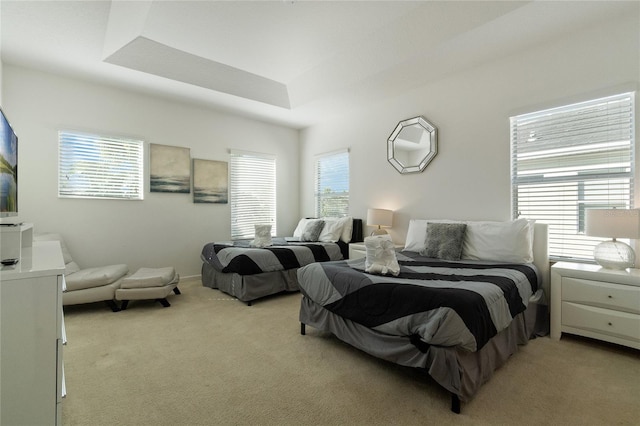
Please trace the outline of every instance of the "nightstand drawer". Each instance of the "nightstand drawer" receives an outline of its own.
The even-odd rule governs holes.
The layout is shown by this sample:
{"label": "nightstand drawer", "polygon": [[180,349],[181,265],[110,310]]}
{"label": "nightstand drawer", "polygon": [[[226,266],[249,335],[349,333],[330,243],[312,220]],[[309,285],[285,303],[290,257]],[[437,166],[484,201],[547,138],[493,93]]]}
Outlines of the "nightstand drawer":
{"label": "nightstand drawer", "polygon": [[572,327],[576,328],[605,334],[635,341],[640,343],[640,315],[614,311],[591,306],[582,305],[568,302],[562,302],[562,326]]}
{"label": "nightstand drawer", "polygon": [[624,285],[566,277],[562,277],[562,301],[574,302],[631,313],[640,314],[640,287]]}

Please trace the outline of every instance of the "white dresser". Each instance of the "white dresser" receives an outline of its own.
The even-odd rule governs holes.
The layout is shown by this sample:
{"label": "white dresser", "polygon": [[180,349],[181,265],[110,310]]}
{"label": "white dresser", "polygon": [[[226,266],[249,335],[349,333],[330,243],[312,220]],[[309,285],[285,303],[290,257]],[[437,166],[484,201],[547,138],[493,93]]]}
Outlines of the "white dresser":
{"label": "white dresser", "polygon": [[34,242],[32,247],[26,247],[22,252],[20,262],[13,266],[1,266],[0,274],[0,425],[61,425],[61,402],[64,391],[62,356],[62,346],[64,342],[62,300],[64,263],[59,242],[48,241],[44,242]]}
{"label": "white dresser", "polygon": [[560,262],[553,265],[551,269],[551,324],[550,335],[552,339],[559,340],[563,332],[579,335],[640,349],[640,269],[616,270],[604,269],[597,265]]}

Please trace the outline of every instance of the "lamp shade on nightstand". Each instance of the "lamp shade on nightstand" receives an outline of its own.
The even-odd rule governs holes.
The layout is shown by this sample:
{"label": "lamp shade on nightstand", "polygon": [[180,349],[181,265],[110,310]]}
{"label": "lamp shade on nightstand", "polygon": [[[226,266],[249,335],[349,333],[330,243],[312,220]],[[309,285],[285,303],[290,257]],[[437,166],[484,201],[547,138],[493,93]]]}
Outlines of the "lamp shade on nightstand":
{"label": "lamp shade on nightstand", "polygon": [[616,238],[625,238],[636,239],[640,237],[640,209],[588,209],[586,212],[586,229],[585,233],[590,236],[612,238],[612,240],[603,242],[596,246],[594,250],[594,257],[597,263],[605,268],[612,269],[626,269],[634,266],[635,262],[635,252],[630,246],[622,242],[616,240]]}
{"label": "lamp shade on nightstand", "polygon": [[393,211],[384,209],[368,209],[367,216],[367,226],[377,226],[377,229],[373,231],[371,235],[382,235],[387,233],[382,227],[392,227]]}

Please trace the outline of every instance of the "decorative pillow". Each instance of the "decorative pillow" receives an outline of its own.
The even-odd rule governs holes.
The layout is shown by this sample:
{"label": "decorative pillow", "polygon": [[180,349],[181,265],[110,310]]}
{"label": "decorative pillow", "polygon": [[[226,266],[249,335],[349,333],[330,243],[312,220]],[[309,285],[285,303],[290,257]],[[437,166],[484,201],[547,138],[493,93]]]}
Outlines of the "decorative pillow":
{"label": "decorative pillow", "polygon": [[427,222],[425,248],[419,253],[426,257],[447,260],[459,260],[461,257],[466,227],[468,226],[464,223],[447,223]]}
{"label": "decorative pillow", "polygon": [[410,219],[405,245],[402,251],[407,251],[420,252],[425,249],[425,245],[427,230],[427,222],[438,223],[463,223],[459,221],[445,220],[440,219],[436,220],[414,219]]}
{"label": "decorative pillow", "polygon": [[323,220],[315,219],[309,221],[306,225],[302,234],[299,241],[317,242],[319,238],[325,223]]}
{"label": "decorative pillow", "polygon": [[272,238],[271,234],[272,224],[255,224],[255,235],[254,239],[250,244],[251,247],[266,247],[272,245]]}
{"label": "decorative pillow", "polygon": [[533,236],[534,222],[524,218],[506,222],[467,222],[467,230],[463,247],[462,258],[472,260],[487,260],[514,263],[533,263]]}
{"label": "decorative pillow", "polygon": [[396,256],[394,245],[389,235],[377,235],[364,238],[364,241],[366,249],[365,272],[373,274],[389,274],[395,276],[399,275],[400,269]]}

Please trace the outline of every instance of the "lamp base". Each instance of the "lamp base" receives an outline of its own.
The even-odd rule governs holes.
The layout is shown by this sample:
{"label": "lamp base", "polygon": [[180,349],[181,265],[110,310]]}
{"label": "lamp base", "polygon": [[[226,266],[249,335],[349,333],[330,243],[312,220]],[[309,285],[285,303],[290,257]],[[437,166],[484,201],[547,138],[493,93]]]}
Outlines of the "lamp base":
{"label": "lamp base", "polygon": [[604,268],[621,270],[633,267],[635,263],[635,254],[633,249],[627,244],[615,240],[599,243],[594,250],[594,257],[597,263],[601,265]]}
{"label": "lamp base", "polygon": [[388,234],[387,233],[387,231],[381,228],[377,228],[379,229],[375,229],[371,234],[371,236],[384,235]]}

